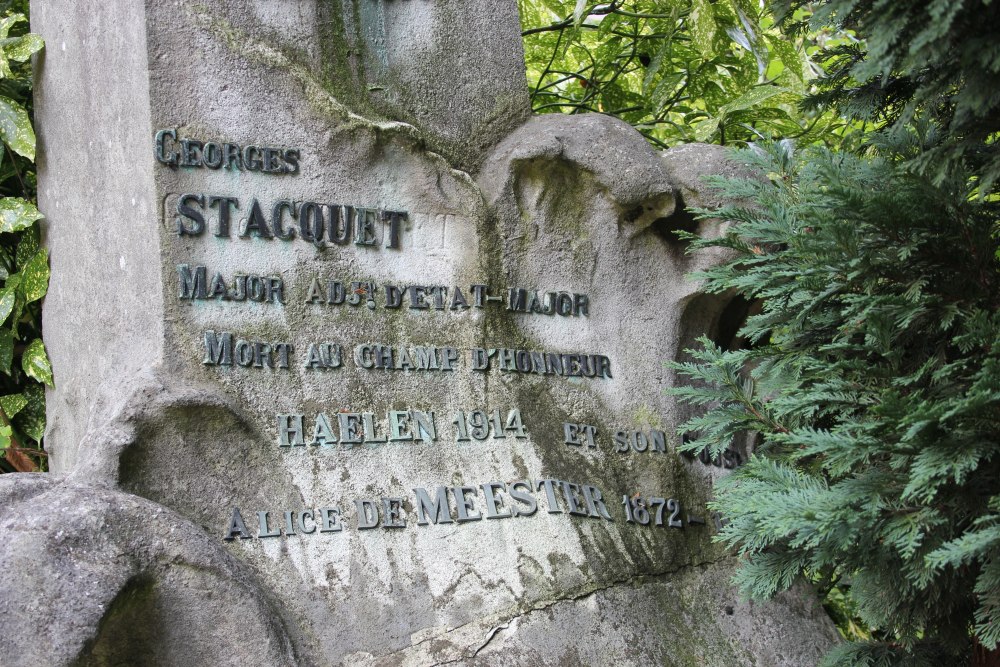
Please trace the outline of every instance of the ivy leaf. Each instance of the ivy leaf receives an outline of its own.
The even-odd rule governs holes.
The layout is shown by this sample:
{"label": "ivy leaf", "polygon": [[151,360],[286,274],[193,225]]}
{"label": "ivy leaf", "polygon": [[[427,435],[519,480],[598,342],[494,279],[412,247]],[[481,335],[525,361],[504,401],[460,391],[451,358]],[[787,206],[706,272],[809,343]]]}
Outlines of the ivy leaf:
{"label": "ivy leaf", "polygon": [[598,30],[598,38],[602,39],[606,39],[608,34],[610,34],[612,30],[622,22],[623,16],[616,14],[610,14],[601,18]]}
{"label": "ivy leaf", "polygon": [[760,8],[755,1],[747,0],[733,0],[731,4],[736,11],[742,13],[746,17],[755,17],[760,12]]}
{"label": "ivy leaf", "polygon": [[[46,294],[50,272],[47,249],[42,248],[34,254],[21,271],[22,279],[19,288],[26,304],[40,299]],[[0,300],[0,306],[2,306],[2,300]]]}
{"label": "ivy leaf", "polygon": [[705,60],[712,58],[716,27],[716,21],[710,0],[692,0],[692,10],[689,16],[691,23],[691,34],[695,46]]}
{"label": "ivy leaf", "polygon": [[10,446],[12,433],[12,428],[8,425],[4,424],[0,424],[0,451],[6,450],[6,448]]}
{"label": "ivy leaf", "polygon": [[[23,14],[14,14],[0,18],[0,40],[7,40],[10,29],[16,23],[27,20]],[[7,78],[13,76],[6,54],[6,49],[0,49],[0,78]]]}
{"label": "ivy leaf", "polygon": [[0,198],[0,232],[15,232],[27,228],[34,222],[44,217],[33,204],[22,199],[13,197]]}
{"label": "ivy leaf", "polygon": [[696,124],[694,128],[695,132],[695,140],[699,142],[705,142],[717,131],[719,124],[719,118],[706,118],[706,119]]}
{"label": "ivy leaf", "polygon": [[44,345],[41,339],[35,339],[28,345],[23,354],[22,359],[22,368],[27,375],[51,387],[53,384],[52,367],[45,351]]}
{"label": "ivy leaf", "polygon": [[766,40],[770,46],[777,54],[779,59],[784,66],[786,70],[791,72],[799,81],[804,81],[804,60],[795,49],[794,45],[786,39],[777,36],[765,35]]}
{"label": "ivy leaf", "polygon": [[672,41],[668,39],[663,39],[655,55],[653,56],[644,76],[642,84],[642,90],[643,94],[647,94],[664,61],[664,58],[668,58],[671,52]]}
{"label": "ivy leaf", "polygon": [[25,62],[35,53],[45,46],[43,40],[38,34],[30,33],[20,37],[14,38],[8,38],[3,40],[3,48],[4,54],[8,59],[20,62]]}
{"label": "ivy leaf", "polygon": [[[0,137],[13,151],[26,158],[33,161],[35,157],[35,148],[36,138],[28,114],[21,105],[7,97],[0,96]],[[7,62],[4,58],[0,57],[0,61]]]}
{"label": "ivy leaf", "polygon": [[11,28],[18,23],[26,21],[27,19],[24,14],[18,13],[14,13],[0,19],[0,39],[7,39]]}
{"label": "ivy leaf", "polygon": [[12,395],[0,396],[0,406],[8,419],[13,419],[29,402],[24,394],[10,394]]}
{"label": "ivy leaf", "polygon": [[684,79],[683,73],[677,72],[663,77],[651,95],[649,96],[654,110],[657,114],[664,108],[671,97],[675,92],[678,86],[682,84]]}
{"label": "ivy leaf", "polygon": [[13,357],[14,335],[13,330],[5,327],[0,327],[0,371],[10,376]]}
{"label": "ivy leaf", "polygon": [[14,421],[20,432],[30,437],[39,443],[44,435],[46,422],[45,417],[45,396],[43,386],[31,383],[24,391],[26,401],[23,409]]}
{"label": "ivy leaf", "polygon": [[726,113],[745,110],[756,107],[762,102],[772,97],[787,92],[784,88],[776,86],[767,85],[752,88],[748,91],[733,101],[721,106],[720,110]]}
{"label": "ivy leaf", "polygon": [[41,245],[40,240],[40,231],[38,225],[34,225],[22,231],[19,237],[15,254],[15,266],[18,270],[22,269],[25,265],[35,254]]}
{"label": "ivy leaf", "polygon": [[[11,317],[11,326],[9,330],[0,328],[0,331],[10,331],[12,337],[17,339],[17,326],[24,308],[23,298],[19,289],[17,289],[21,284],[23,277],[21,273],[16,273],[9,276],[6,282],[5,288],[13,291],[15,298],[13,309],[13,314]],[[10,364],[8,361],[7,367],[7,371],[9,373]]]}
{"label": "ivy leaf", "polygon": [[0,291],[0,324],[6,321],[14,307],[16,296],[16,289],[12,287],[7,287]]}

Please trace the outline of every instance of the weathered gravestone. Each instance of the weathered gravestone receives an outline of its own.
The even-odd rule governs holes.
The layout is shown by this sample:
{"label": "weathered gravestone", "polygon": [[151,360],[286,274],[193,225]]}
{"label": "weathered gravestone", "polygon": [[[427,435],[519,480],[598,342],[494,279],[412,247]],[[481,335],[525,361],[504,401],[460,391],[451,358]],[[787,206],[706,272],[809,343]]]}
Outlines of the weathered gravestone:
{"label": "weathered gravestone", "polygon": [[40,200],[53,269],[44,325],[57,385],[48,398],[51,475],[0,478],[4,563],[33,563],[29,579],[0,581],[4,655],[19,664],[407,665],[448,664],[810,665],[832,640],[831,627],[806,595],[784,595],[766,606],[740,602],[728,583],[734,561],[710,539],[716,528],[706,508],[712,479],[739,459],[703,463],[676,454],[678,410],[663,391],[674,380],[662,366],[703,330],[722,336],[730,324],[725,300],[700,294],[683,274],[719,258],[686,255],[671,230],[697,227],[677,201],[702,197],[699,175],[733,169],[714,148],[693,146],[657,155],[630,126],[602,116],[529,116],[515,4],[498,0],[207,0],[203,2],[34,0],[32,23],[48,45],[37,65]]}

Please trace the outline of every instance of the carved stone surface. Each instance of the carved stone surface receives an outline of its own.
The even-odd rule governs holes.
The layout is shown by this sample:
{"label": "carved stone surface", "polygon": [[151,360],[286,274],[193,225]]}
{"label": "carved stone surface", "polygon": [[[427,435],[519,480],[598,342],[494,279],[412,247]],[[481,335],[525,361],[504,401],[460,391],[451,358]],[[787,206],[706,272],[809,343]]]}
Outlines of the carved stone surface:
{"label": "carved stone surface", "polygon": [[[296,664],[294,648],[283,627],[283,620],[261,584],[215,539],[170,509],[130,494],[73,483],[48,474],[13,474],[0,476],[0,501],[5,509],[0,521],[0,554],[7,574],[0,578],[0,612],[4,616],[3,663],[9,666],[151,664],[174,665],[259,665],[265,667]],[[253,649],[236,652],[239,644],[250,639]]]}
{"label": "carved stone surface", "polygon": [[[712,147],[683,147],[659,155],[628,125],[603,115],[529,117],[514,3],[437,0],[147,2],[144,6],[110,0],[97,9],[62,0],[35,0],[31,24],[48,42],[38,66],[39,181],[53,276],[45,311],[45,339],[55,370],[46,442],[57,479],[18,477],[0,485],[12,499],[0,535],[26,528],[3,548],[14,559],[45,549],[44,583],[3,580],[3,602],[37,598],[23,627],[57,618],[68,627],[51,664],[298,664],[305,665],[554,664],[797,665],[813,662],[836,636],[829,622],[801,591],[760,606],[738,602],[728,584],[733,562],[717,544],[706,504],[720,469],[676,454],[678,409],[664,391],[674,379],[662,366],[702,331],[719,337],[727,300],[702,294],[684,275],[720,259],[713,254],[687,255],[676,228],[718,233],[712,222],[693,227],[677,201],[701,202],[700,175],[730,169]],[[73,564],[91,552],[107,562],[94,573],[96,605],[71,620],[60,609],[88,605],[89,588],[74,584]],[[328,226],[332,216],[352,216],[353,227]],[[323,242],[307,239],[323,215]],[[147,621],[140,630],[123,621],[132,614]]]}

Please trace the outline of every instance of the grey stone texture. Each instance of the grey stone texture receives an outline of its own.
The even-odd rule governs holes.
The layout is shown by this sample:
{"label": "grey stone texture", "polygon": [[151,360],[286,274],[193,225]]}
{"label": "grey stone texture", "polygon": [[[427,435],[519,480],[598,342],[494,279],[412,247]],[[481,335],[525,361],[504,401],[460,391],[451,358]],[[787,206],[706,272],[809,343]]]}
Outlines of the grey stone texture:
{"label": "grey stone texture", "polygon": [[[4,618],[3,663],[9,667],[135,665],[258,665],[262,667],[297,664],[292,644],[282,626],[281,617],[260,583],[216,540],[183,517],[159,504],[119,491],[78,485],[50,474],[13,474],[0,477],[0,500],[5,510],[0,519],[0,554],[6,571],[0,579],[0,611]],[[252,640],[253,651],[235,651],[244,640]]]}
{"label": "grey stone texture", "polygon": [[[675,229],[718,233],[717,222],[693,224],[677,203],[705,201],[701,175],[736,169],[712,147],[683,147],[659,154],[623,122],[597,115],[529,117],[515,5],[510,2],[433,0],[232,0],[80,3],[34,0],[32,24],[48,43],[37,63],[40,201],[53,270],[44,325],[57,386],[47,395],[52,475],[0,478],[6,511],[0,527],[6,561],[42,561],[33,579],[0,578],[0,610],[26,610],[14,633],[0,633],[3,654],[20,651],[36,624],[54,627],[51,653],[25,647],[23,665],[44,654],[52,665],[163,664],[429,665],[433,664],[796,665],[812,663],[836,635],[807,592],[797,590],[762,606],[739,602],[728,583],[733,559],[714,543],[705,505],[720,470],[676,455],[674,429],[683,415],[664,391],[674,380],[662,366],[702,331],[719,337],[729,299],[703,293],[684,274],[720,260],[718,253],[688,254]],[[603,489],[613,520],[569,515],[565,499],[551,509],[542,490],[534,516],[417,526],[414,490],[548,477]],[[332,203],[408,212],[399,248],[241,237],[255,199],[269,215],[275,201]],[[435,442],[280,447],[276,415],[288,414],[316,415],[371,411],[384,434],[387,411],[433,411],[439,434]],[[453,310],[384,308],[384,286],[425,285],[560,290],[589,296],[588,317],[514,313],[499,306]],[[297,174],[167,167],[154,159],[154,134],[164,128],[201,141],[301,149]],[[588,378],[471,370],[469,350],[478,347],[607,355],[612,377]],[[179,299],[178,265],[205,266],[213,273],[281,276],[285,304]],[[357,366],[354,347],[375,342],[396,347],[452,346],[462,353],[454,371],[370,370]],[[289,369],[205,365],[205,332],[232,332],[237,339],[294,345]],[[255,535],[257,511],[270,511],[271,526],[283,526],[283,511],[341,509],[343,531],[223,541],[237,507]],[[456,443],[452,416],[476,409],[520,412],[529,436]],[[238,197],[229,238],[213,234],[218,209],[205,208],[210,230],[200,235],[178,235],[178,202],[185,193]],[[708,520],[679,529],[625,523],[621,495],[678,497],[684,512]],[[376,283],[376,307],[309,303],[305,296],[314,278]],[[402,497],[406,527],[361,529],[355,500]],[[615,451],[613,432],[656,428],[669,434],[666,452]],[[341,344],[346,359],[340,368],[307,369],[302,354],[316,341]],[[596,448],[564,445],[563,422],[591,423],[599,433]]]}
{"label": "grey stone texture", "polygon": [[41,180],[38,204],[52,222],[43,228],[54,276],[42,311],[47,347],[61,389],[49,395],[49,438],[68,445],[50,449],[52,470],[70,470],[77,464],[76,449],[90,421],[92,404],[103,384],[131,376],[162,356],[163,331],[161,279],[150,263],[159,253],[159,241],[144,221],[155,220],[159,210],[154,187],[154,162],[140,157],[149,155],[150,118],[149,89],[143,7],[135,2],[112,2],[68,8],[49,2],[36,2],[32,7],[32,29],[42,31],[47,45],[36,59],[37,165]]}
{"label": "grey stone texture", "polygon": [[687,206],[699,208],[713,208],[722,205],[722,199],[705,182],[705,176],[735,177],[745,172],[734,160],[732,149],[717,145],[696,143],[684,145],[679,145],[661,153],[662,161],[671,181],[675,186],[678,197],[682,198]]}

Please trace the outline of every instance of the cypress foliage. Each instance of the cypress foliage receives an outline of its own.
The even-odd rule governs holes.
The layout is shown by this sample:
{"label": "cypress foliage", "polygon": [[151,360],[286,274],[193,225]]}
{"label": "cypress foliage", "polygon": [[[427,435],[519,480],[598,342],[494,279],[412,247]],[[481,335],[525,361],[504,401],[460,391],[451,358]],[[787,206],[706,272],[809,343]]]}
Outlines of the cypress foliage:
{"label": "cypress foliage", "polygon": [[[829,25],[856,32],[861,41],[852,45],[839,45],[813,57],[824,64],[827,75],[805,106],[810,110],[836,108],[850,117],[903,134],[912,120],[919,115],[933,120],[938,130],[921,153],[911,156],[911,167],[930,175],[937,184],[947,180],[948,164],[963,162],[972,177],[980,181],[980,195],[995,190],[1000,178],[1000,145],[996,142],[1000,128],[1000,39],[996,39],[1000,21],[1000,3],[985,0],[773,0],[786,28],[793,32],[819,30]],[[797,23],[795,17],[808,16]]]}
{"label": "cypress foliage", "polygon": [[743,558],[735,582],[750,597],[767,598],[804,575],[818,582],[822,591],[844,597],[847,610],[859,619],[859,633],[827,657],[828,664],[969,664],[975,643],[995,650],[1000,640],[1000,257],[998,201],[976,195],[978,181],[959,163],[925,176],[903,166],[924,153],[926,132],[877,136],[878,158],[811,149],[795,153],[787,141],[740,153],[756,167],[754,178],[716,181],[730,204],[717,211],[700,211],[729,223],[719,239],[688,237],[693,248],[724,247],[734,252],[734,260],[699,275],[709,292],[738,292],[762,304],[741,331],[750,348],[725,352],[705,338],[690,362],[672,364],[676,372],[696,382],[672,393],[707,410],[681,427],[697,436],[683,448],[720,453],[739,432],[758,432],[760,444],[746,465],[719,483],[714,507],[730,521],[716,538],[736,548]]}
{"label": "cypress foliage", "polygon": [[767,598],[804,575],[817,583],[849,640],[826,656],[828,665],[953,665],[1000,660],[1000,148],[1000,5],[989,0],[781,0],[785,30],[835,28],[860,39],[816,55],[826,72],[805,104],[815,110],[837,109],[868,129],[864,155],[813,149],[795,152],[787,141],[741,153],[757,167],[753,178],[717,182],[730,204],[717,212],[700,211],[729,223],[717,240],[689,237],[693,249],[724,246],[733,253],[731,262],[700,275],[710,292],[737,292],[760,303],[742,330],[748,349],[724,351],[705,339],[690,361],[672,366],[694,384],[674,390],[681,399],[704,407],[705,412],[680,428],[697,434],[684,448],[720,452],[739,434],[756,431],[758,445],[748,464],[718,484],[714,507],[730,520],[718,536],[743,556],[736,583],[751,597]]}

